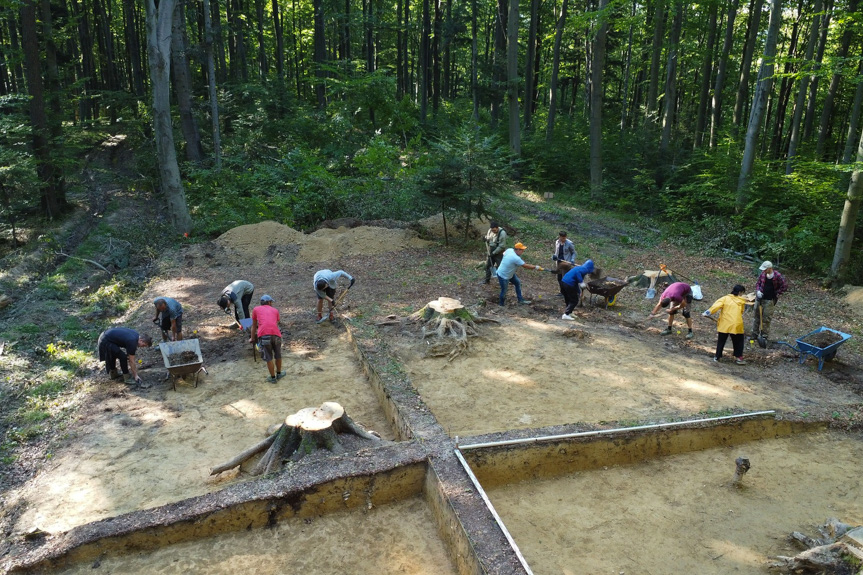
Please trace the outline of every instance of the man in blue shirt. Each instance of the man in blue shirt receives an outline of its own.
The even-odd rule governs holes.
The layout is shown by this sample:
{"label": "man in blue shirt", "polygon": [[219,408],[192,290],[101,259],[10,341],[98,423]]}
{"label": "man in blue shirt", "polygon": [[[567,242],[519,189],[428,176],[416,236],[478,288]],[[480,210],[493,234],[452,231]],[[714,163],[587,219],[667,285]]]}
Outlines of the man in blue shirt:
{"label": "man in blue shirt", "polygon": [[[109,329],[101,333],[97,344],[99,360],[105,362],[106,369],[111,379],[118,379],[123,378],[125,383],[143,383],[137,371],[137,365],[135,354],[138,347],[149,347],[153,344],[151,337],[128,328],[119,327]],[[121,371],[117,371],[117,361],[119,361]]]}
{"label": "man in blue shirt", "polygon": [[519,304],[530,304],[530,301],[523,299],[520,280],[516,274],[517,268],[522,267],[539,271],[544,271],[544,268],[537,265],[526,264],[521,256],[526,249],[525,245],[519,242],[512,248],[506,250],[498,267],[497,274],[500,286],[499,306],[504,306],[509,283],[512,283],[515,287],[517,298]]}
{"label": "man in blue shirt", "polygon": [[159,297],[154,300],[154,305],[156,309],[156,314],[152,321],[161,327],[164,342],[165,341],[179,341],[183,339],[182,330],[182,325],[183,309],[180,303],[174,299],[169,297]]}

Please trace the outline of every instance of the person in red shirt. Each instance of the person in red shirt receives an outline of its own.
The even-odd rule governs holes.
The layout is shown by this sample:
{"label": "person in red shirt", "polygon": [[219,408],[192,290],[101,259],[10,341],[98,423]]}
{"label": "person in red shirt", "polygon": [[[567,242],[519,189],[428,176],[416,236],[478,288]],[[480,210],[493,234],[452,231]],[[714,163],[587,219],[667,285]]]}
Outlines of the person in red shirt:
{"label": "person in red shirt", "polygon": [[690,306],[693,299],[691,286],[683,282],[675,282],[668,286],[661,295],[660,300],[651,312],[650,317],[658,317],[661,308],[667,308],[666,312],[668,315],[668,324],[666,329],[659,334],[661,335],[671,335],[674,318],[679,310],[685,319],[688,329],[686,339],[693,339],[692,324]]}
{"label": "person in red shirt", "polygon": [[282,335],[279,327],[280,315],[278,309],[273,306],[273,298],[266,294],[261,296],[261,304],[253,309],[251,316],[253,321],[251,331],[253,343],[259,344],[261,355],[267,365],[270,376],[267,380],[270,384],[287,375],[282,369],[282,357],[281,353]]}

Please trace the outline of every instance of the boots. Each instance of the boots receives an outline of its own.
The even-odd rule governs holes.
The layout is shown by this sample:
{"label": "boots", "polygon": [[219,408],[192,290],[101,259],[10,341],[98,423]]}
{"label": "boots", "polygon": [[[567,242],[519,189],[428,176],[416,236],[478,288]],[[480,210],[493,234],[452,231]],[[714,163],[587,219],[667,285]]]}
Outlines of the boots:
{"label": "boots", "polygon": [[111,368],[113,369],[109,370],[109,375],[110,379],[115,380],[122,379],[122,374],[115,368]]}

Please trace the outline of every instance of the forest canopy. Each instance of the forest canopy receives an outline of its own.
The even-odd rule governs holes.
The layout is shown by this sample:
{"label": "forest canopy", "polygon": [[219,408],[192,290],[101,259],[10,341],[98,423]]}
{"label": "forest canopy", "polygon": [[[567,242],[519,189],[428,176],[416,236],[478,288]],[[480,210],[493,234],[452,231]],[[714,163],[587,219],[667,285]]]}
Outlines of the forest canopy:
{"label": "forest canopy", "polygon": [[19,218],[36,212],[49,219],[63,217],[77,189],[88,149],[109,134],[123,134],[133,145],[142,187],[161,193],[175,231],[210,236],[243,223],[272,219],[306,230],[335,217],[413,219],[443,209],[455,217],[494,212],[495,198],[519,187],[556,194],[554,201],[648,218],[692,247],[717,253],[742,253],[848,281],[863,282],[863,254],[856,222],[863,183],[858,177],[863,85],[859,0],[729,0],[686,3],[680,1],[460,0],[145,0],[0,0],[0,211],[10,243]]}

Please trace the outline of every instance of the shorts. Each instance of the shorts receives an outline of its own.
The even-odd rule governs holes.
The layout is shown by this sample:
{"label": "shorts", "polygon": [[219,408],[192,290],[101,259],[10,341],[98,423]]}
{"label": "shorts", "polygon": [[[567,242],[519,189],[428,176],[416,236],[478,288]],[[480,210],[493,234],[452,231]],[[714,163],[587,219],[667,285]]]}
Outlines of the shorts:
{"label": "shorts", "polygon": [[[161,314],[161,322],[160,326],[161,330],[166,331],[171,331],[171,319],[167,313],[163,312]],[[182,332],[182,313],[175,318],[177,333]]]}
{"label": "shorts", "polygon": [[[326,296],[330,298],[334,298],[335,296],[335,289],[331,287],[327,287],[324,291],[325,291]],[[319,301],[320,300],[325,299],[322,297],[318,296]]]}
{"label": "shorts", "polygon": [[258,338],[262,359],[267,362],[277,359],[281,359],[282,355],[281,354],[282,338],[274,335],[269,335],[267,336],[262,336]]}

